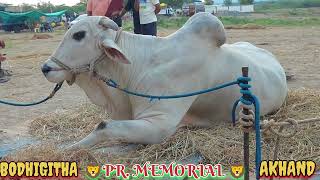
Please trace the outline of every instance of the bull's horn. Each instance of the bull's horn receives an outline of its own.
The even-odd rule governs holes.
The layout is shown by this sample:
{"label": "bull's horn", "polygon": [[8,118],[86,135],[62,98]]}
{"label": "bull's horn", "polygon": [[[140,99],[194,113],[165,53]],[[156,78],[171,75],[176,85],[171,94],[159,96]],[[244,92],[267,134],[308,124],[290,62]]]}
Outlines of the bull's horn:
{"label": "bull's horn", "polygon": [[106,28],[109,28],[116,31],[120,29],[119,28],[117,24],[113,21],[110,19],[106,17],[101,17],[100,22],[99,20],[99,24]]}

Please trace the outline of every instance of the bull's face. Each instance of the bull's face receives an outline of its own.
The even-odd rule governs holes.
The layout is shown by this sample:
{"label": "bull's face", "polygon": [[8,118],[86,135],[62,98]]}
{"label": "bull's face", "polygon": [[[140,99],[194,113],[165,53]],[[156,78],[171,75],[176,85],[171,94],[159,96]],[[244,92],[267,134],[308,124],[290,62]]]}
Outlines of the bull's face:
{"label": "bull's face", "polygon": [[[96,17],[92,16],[94,17],[89,17],[80,21],[74,25],[68,30],[59,46],[53,54],[52,57],[60,62],[67,67],[71,69],[76,69],[80,67],[84,67],[97,59],[104,53],[107,55],[105,60],[112,60],[119,61],[125,63],[129,63],[129,62],[122,52],[118,45],[114,42],[116,31],[120,28],[113,21],[108,18],[104,17]],[[72,77],[71,71],[68,70],[60,64],[52,61],[53,58],[49,58],[42,66],[42,71],[46,78],[51,82],[57,83],[66,80],[70,80]]]}

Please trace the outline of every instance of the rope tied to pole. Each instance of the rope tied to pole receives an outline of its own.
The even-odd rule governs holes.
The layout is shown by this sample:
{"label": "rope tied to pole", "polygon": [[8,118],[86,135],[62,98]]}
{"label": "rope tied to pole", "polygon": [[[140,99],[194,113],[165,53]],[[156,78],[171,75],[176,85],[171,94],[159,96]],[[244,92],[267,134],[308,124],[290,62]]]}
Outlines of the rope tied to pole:
{"label": "rope tied to pole", "polygon": [[[260,179],[259,174],[260,164],[262,157],[261,143],[260,120],[260,104],[258,98],[250,92],[251,85],[247,83],[252,79],[245,76],[238,78],[238,84],[241,89],[240,90],[242,97],[234,103],[232,111],[232,116],[233,126],[236,122],[235,113],[236,115],[236,109],[239,104],[241,109],[246,109],[247,111],[240,111],[239,119],[242,124],[242,129],[244,133],[244,158],[246,171],[247,175],[244,179],[249,179],[248,171],[249,165],[249,143],[249,132],[255,130],[256,141],[255,142],[256,147],[255,162],[256,179]],[[252,106],[254,107],[254,111],[252,110]],[[246,112],[242,114],[241,112]],[[244,72],[244,67],[243,70]],[[247,71],[246,74],[247,76]]]}

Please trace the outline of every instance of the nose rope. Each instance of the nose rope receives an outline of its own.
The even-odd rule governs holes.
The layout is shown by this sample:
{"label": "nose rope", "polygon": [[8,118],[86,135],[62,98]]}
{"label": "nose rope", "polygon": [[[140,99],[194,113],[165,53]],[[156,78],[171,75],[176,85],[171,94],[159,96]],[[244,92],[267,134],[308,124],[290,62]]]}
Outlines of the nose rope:
{"label": "nose rope", "polygon": [[[51,62],[52,61],[65,70],[71,73],[72,77],[70,81],[69,79],[67,82],[70,86],[74,83],[76,79],[76,75],[77,75],[84,72],[90,72],[90,76],[94,76],[95,72],[95,68],[97,64],[103,60],[106,56],[107,55],[103,52],[100,56],[90,61],[90,63],[79,67],[72,68],[62,62],[57,58],[53,56],[50,57]],[[115,40],[115,43],[118,43],[122,30],[120,27],[116,34]],[[98,47],[102,48],[101,46]]]}

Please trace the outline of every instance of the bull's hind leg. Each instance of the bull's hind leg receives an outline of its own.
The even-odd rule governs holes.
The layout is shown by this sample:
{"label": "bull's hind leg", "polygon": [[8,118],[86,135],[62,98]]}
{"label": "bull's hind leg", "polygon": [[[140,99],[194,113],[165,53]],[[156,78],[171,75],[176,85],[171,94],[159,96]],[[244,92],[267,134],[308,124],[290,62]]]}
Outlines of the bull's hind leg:
{"label": "bull's hind leg", "polygon": [[193,115],[189,113],[187,113],[183,118],[181,122],[180,122],[178,126],[179,128],[182,127],[192,127],[207,128],[211,126],[212,124],[210,120],[206,119]]}

